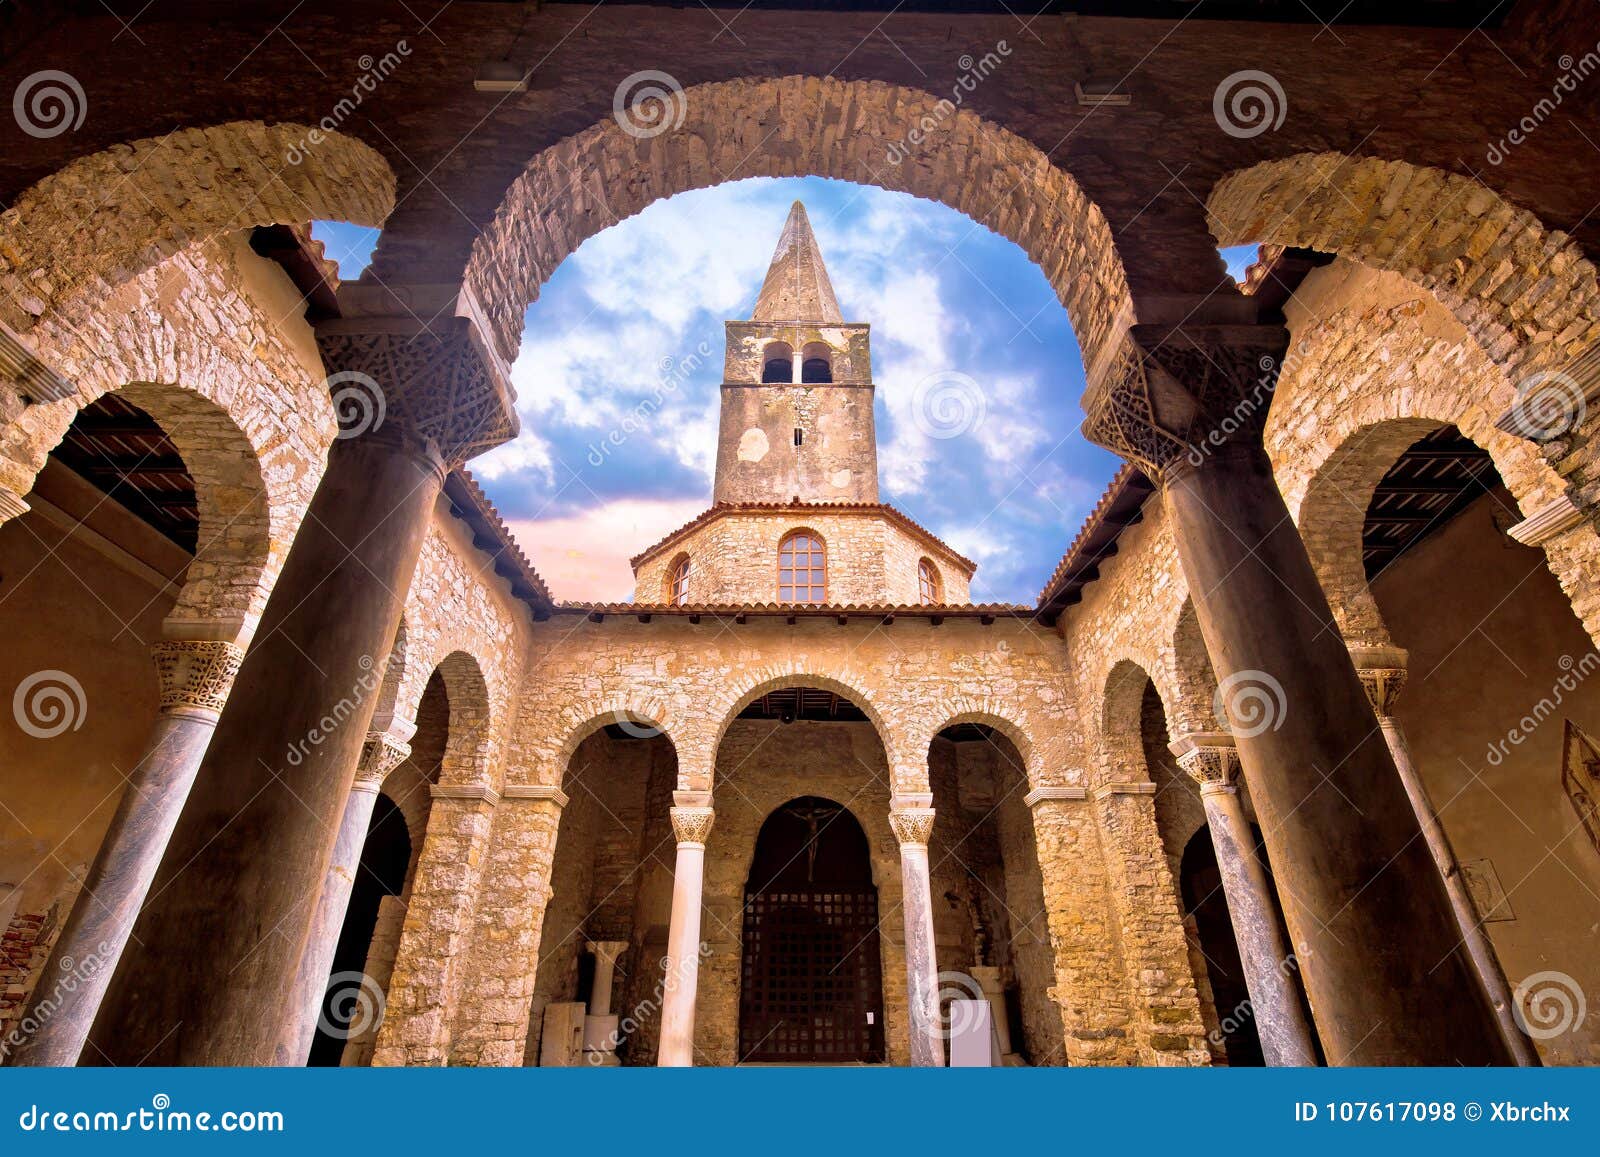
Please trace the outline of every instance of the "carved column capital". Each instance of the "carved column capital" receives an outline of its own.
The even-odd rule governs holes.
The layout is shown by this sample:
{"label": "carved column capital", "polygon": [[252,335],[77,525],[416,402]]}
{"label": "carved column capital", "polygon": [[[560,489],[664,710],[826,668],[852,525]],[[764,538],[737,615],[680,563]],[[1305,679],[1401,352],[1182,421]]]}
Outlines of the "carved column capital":
{"label": "carved column capital", "polygon": [[1183,770],[1199,785],[1202,792],[1230,790],[1236,787],[1240,771],[1240,764],[1235,739],[1230,733],[1195,733],[1182,737],[1169,746]]}
{"label": "carved column capital", "polygon": [[596,957],[598,961],[607,966],[611,965],[629,948],[629,942],[607,940],[603,941],[587,941],[584,946],[588,952]]}
{"label": "carved column capital", "polygon": [[486,338],[478,309],[470,294],[458,286],[388,287],[354,283],[340,287],[341,317],[318,323],[315,336],[329,373],[328,384],[340,426],[339,439],[372,438],[413,447],[437,459],[447,472],[471,457],[515,437],[519,424],[507,367]]}
{"label": "carved column capital", "polygon": [[356,788],[369,787],[375,791],[396,767],[411,755],[411,745],[389,732],[369,732],[364,741],[356,778]]}
{"label": "carved column capital", "polygon": [[1397,647],[1363,647],[1351,646],[1350,651],[1359,678],[1376,715],[1382,720],[1393,716],[1395,701],[1407,678],[1407,651]]}
{"label": "carved column capital", "polygon": [[900,845],[926,846],[929,842],[937,810],[929,806],[917,808],[902,808],[891,810],[889,818],[892,829]]}
{"label": "carved column capital", "polygon": [[184,640],[162,639],[152,644],[152,654],[160,686],[160,709],[166,714],[197,714],[214,718],[220,715],[244,657],[244,649],[232,642],[220,640]]}
{"label": "carved column capital", "polygon": [[1084,396],[1084,436],[1137,464],[1154,482],[1165,483],[1174,470],[1201,465],[1207,458],[1234,449],[1257,446],[1288,344],[1287,330],[1276,326],[1234,325],[1185,327],[1133,325]]}
{"label": "carved column capital", "polygon": [[713,827],[715,813],[712,807],[682,807],[676,806],[671,808],[669,813],[677,842],[681,845],[687,844],[704,846]]}

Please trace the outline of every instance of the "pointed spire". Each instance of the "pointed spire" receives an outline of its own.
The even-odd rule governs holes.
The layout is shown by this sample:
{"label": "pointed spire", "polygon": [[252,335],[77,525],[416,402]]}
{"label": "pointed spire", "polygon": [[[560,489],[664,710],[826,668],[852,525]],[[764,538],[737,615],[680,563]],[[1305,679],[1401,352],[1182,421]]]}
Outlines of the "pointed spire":
{"label": "pointed spire", "polygon": [[803,204],[797,199],[793,204],[759,295],[752,318],[756,321],[842,323],[843,319]]}

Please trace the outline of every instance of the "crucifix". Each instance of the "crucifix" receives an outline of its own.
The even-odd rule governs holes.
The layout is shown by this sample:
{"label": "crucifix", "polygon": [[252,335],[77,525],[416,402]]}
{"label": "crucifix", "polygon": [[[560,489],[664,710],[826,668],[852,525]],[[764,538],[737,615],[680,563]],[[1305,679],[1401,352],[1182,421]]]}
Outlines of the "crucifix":
{"label": "crucifix", "polygon": [[842,809],[836,806],[791,807],[790,813],[807,824],[808,830],[806,841],[806,848],[808,864],[808,883],[814,882],[814,872],[817,849],[817,839],[821,823],[836,816]]}

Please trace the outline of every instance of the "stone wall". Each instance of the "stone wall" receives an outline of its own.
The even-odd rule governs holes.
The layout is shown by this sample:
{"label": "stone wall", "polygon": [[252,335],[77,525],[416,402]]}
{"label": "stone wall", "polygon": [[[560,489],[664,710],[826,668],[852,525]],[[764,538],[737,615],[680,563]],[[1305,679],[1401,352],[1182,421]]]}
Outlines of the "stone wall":
{"label": "stone wall", "polygon": [[717,514],[663,548],[654,550],[636,567],[636,601],[670,603],[670,577],[678,560],[686,555],[690,562],[688,603],[730,605],[778,602],[778,563],[780,543],[790,532],[808,530],[824,542],[827,571],[827,603],[876,605],[916,605],[921,602],[917,565],[923,557],[935,562],[943,587],[942,602],[966,603],[969,596],[967,563],[929,537],[915,535],[877,511],[840,512],[814,505],[783,511],[733,511]]}

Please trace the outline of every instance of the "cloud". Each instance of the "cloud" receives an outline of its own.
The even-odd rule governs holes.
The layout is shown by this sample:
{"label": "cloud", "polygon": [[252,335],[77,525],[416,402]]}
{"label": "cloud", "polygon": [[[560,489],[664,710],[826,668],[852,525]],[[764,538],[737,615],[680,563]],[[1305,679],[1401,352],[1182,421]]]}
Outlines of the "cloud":
{"label": "cloud", "polygon": [[706,504],[698,501],[625,500],[601,504],[574,516],[508,521],[507,525],[558,599],[597,602],[632,601],[634,582],[628,559],[701,513]]}
{"label": "cloud", "polygon": [[[471,464],[536,564],[564,598],[615,599],[632,593],[626,558],[711,504],[726,320],[748,317],[792,199],[805,200],[845,315],[870,324],[877,398],[880,480],[883,496],[981,562],[977,588],[987,598],[1032,599],[1116,465],[1078,434],[1082,363],[1064,311],[1043,276],[1014,245],[944,206],[882,190],[815,178],[733,182],[663,200],[588,239],[557,269],[527,313],[522,350],[512,370],[524,434]],[[955,438],[932,438],[916,421],[917,387],[935,374],[970,376],[983,392],[984,420]],[[345,238],[353,259],[366,237]]]}

